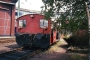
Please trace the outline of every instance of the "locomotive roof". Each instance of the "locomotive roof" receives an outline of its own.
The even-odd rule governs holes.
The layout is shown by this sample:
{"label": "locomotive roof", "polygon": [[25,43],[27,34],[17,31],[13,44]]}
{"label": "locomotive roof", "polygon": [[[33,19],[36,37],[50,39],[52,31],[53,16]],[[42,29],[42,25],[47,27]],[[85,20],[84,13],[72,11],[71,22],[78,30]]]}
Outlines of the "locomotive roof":
{"label": "locomotive roof", "polygon": [[25,14],[27,15],[20,16],[20,17],[15,20],[17,20],[22,17],[24,16],[33,15],[39,15],[43,16],[45,15],[37,14]]}

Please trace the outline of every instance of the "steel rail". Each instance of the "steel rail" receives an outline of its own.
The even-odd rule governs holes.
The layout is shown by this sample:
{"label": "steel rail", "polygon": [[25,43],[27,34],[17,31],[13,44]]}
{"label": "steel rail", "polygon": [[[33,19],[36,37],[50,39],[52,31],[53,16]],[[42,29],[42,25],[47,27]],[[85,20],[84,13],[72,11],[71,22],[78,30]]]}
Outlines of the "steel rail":
{"label": "steel rail", "polygon": [[40,49],[38,50],[37,50],[33,52],[22,57],[18,59],[15,60],[23,60],[31,57],[37,54],[42,50]]}
{"label": "steel rail", "polygon": [[23,49],[23,47],[19,47],[21,48],[14,49],[11,51],[5,52],[1,54],[0,55],[0,60],[23,60],[31,57],[39,53],[40,51],[41,53],[41,49],[32,49],[34,48],[30,49]]}
{"label": "steel rail", "polygon": [[18,50],[22,50],[23,47],[19,47],[21,48],[16,48],[10,51],[5,52],[0,54],[0,56],[13,52]]}

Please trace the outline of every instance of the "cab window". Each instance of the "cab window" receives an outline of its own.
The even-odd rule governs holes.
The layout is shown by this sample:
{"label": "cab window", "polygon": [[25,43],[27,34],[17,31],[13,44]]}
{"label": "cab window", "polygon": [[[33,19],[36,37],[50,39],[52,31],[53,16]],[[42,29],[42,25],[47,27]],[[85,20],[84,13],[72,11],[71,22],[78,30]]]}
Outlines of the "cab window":
{"label": "cab window", "polygon": [[19,28],[25,28],[26,26],[26,20],[19,20]]}
{"label": "cab window", "polygon": [[40,19],[40,28],[48,28],[48,21],[44,19]]}

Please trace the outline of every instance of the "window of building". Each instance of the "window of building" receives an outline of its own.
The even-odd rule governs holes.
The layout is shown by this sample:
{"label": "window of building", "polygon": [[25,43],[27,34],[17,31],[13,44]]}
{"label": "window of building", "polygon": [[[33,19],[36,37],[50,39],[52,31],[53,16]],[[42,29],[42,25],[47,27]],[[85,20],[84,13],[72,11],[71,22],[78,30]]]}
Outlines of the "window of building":
{"label": "window of building", "polygon": [[[18,12],[15,12],[15,15],[18,16]],[[22,12],[19,12],[19,15],[22,16]]]}
{"label": "window of building", "polygon": [[22,12],[19,12],[19,15],[22,16]]}
{"label": "window of building", "polygon": [[16,11],[15,13],[16,17],[18,14]]}

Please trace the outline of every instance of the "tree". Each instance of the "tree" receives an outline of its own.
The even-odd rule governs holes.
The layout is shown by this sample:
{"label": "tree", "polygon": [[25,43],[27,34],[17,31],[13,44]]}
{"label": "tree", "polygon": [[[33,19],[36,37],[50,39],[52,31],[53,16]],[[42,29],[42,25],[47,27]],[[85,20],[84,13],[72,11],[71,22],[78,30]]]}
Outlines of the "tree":
{"label": "tree", "polygon": [[[88,29],[88,22],[86,8],[85,2],[89,1],[87,0],[42,0],[44,4],[45,10],[44,9],[45,18],[48,19],[56,15],[56,14],[59,15],[59,19],[56,19],[58,24],[58,22],[62,24],[61,25],[59,29],[63,29],[64,28],[69,31],[72,32],[73,32],[78,29]],[[65,23],[68,19],[69,23],[67,24]],[[62,12],[63,10],[63,14]]]}

